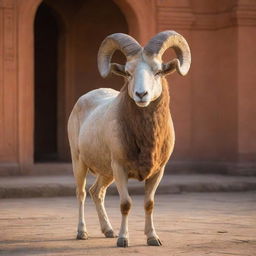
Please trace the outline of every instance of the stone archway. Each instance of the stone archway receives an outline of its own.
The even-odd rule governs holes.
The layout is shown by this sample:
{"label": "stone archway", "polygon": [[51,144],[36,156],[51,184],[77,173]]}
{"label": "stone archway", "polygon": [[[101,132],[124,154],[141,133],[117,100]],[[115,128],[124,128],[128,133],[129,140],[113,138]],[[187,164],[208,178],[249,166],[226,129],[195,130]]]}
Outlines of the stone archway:
{"label": "stone archway", "polygon": [[[34,147],[33,135],[34,131],[34,117],[35,113],[33,108],[34,100],[34,52],[33,48],[34,42],[33,27],[36,11],[42,0],[23,0],[19,2],[18,10],[19,24],[19,64],[18,62],[19,70],[18,80],[19,84],[19,160],[21,169],[24,173],[33,168],[34,161],[33,157]],[[83,73],[86,70],[91,74],[88,68],[95,67],[96,54],[92,53],[94,61],[85,61],[83,57],[76,64],[75,56],[80,54],[76,50],[77,44],[73,41],[77,34],[72,32],[74,38],[65,42],[67,47],[61,50],[65,52],[65,62],[68,65],[62,68],[68,71],[63,79],[64,87],[66,91],[61,99],[65,102],[65,107],[62,118],[65,122],[74,102],[80,94],[86,92],[86,89],[83,85],[84,77]],[[143,32],[142,24],[145,17],[136,13],[133,0],[126,0],[111,2],[113,8],[119,9],[120,15],[124,15],[128,26],[128,31],[122,32],[129,32],[141,42],[143,42],[151,36],[154,32],[149,35],[148,29]],[[83,29],[73,25],[68,22],[70,16],[66,13],[63,18],[65,25],[69,29],[75,26],[77,31],[83,31]],[[117,80],[106,80],[105,87],[116,87],[112,85],[119,83]],[[99,81],[101,81],[101,85],[103,80],[99,80],[99,76],[95,74],[96,83],[88,87],[91,89],[99,86]],[[64,146],[66,142],[58,147],[65,148],[62,154],[65,158],[68,153]],[[103,33],[96,37],[99,42],[104,39],[105,34]],[[136,2],[136,6],[141,10],[144,6],[144,1],[140,4]],[[83,0],[79,1],[79,4],[84,5]],[[139,24],[135,30],[133,24]],[[81,11],[81,6],[76,7]],[[58,136],[64,136],[60,132]],[[113,32],[120,32],[119,29]],[[108,33],[112,33],[110,29]],[[76,19],[79,19],[78,14]],[[96,32],[101,30],[96,29]],[[85,53],[80,56],[85,56]],[[70,11],[76,11],[74,9]],[[65,34],[65,40],[67,39]]]}

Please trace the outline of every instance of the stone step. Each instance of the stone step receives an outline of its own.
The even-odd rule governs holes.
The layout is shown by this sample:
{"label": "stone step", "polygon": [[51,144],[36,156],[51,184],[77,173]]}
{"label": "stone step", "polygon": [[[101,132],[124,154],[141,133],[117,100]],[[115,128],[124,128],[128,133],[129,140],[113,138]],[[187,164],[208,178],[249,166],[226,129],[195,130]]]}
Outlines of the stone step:
{"label": "stone step", "polygon": [[[157,190],[158,194],[182,193],[189,192],[239,192],[252,190],[256,190],[256,176],[237,176],[215,175],[196,175],[165,175]],[[70,175],[54,176],[24,176],[2,177],[0,179],[0,198],[15,198],[40,197],[75,196],[75,184],[74,177]],[[128,185],[130,194],[144,194],[144,183],[134,180],[130,180]],[[108,189],[107,194],[117,195],[116,187],[113,183]],[[89,175],[87,178],[87,190],[93,184],[95,177]]]}

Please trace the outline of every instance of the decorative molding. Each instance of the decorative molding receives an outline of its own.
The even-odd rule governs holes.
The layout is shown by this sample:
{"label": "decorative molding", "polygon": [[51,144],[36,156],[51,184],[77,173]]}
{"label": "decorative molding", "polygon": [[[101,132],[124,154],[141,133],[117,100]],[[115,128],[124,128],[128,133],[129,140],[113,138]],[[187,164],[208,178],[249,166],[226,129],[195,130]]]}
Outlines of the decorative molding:
{"label": "decorative molding", "polygon": [[228,27],[241,26],[256,26],[256,2],[252,4],[252,1],[246,0],[238,0],[238,3],[232,6],[226,11],[219,11],[214,10],[211,12],[197,12],[193,10],[190,5],[190,2],[186,0],[174,2],[169,0],[157,0],[157,12],[158,30],[163,30],[173,28],[183,29],[202,30],[216,30]]}
{"label": "decorative molding", "polygon": [[163,30],[173,28],[173,27],[183,29],[190,29],[195,20],[195,18],[190,8],[185,7],[179,8],[181,7],[159,7],[157,8],[158,26],[159,30]]}
{"label": "decorative molding", "polygon": [[0,8],[13,8],[14,6],[14,0],[0,0]]}
{"label": "decorative molding", "polygon": [[3,25],[3,30],[1,31],[2,35],[1,36],[3,43],[3,60],[9,62],[13,62],[15,58],[15,52],[16,32],[16,23],[15,25],[16,19],[16,10],[14,0],[0,0],[0,8],[2,11],[2,15],[3,15],[2,19]]}
{"label": "decorative molding", "polygon": [[223,28],[230,27],[234,25],[233,16],[233,12],[231,9],[230,11],[218,13],[195,13],[195,22],[193,25],[193,29],[198,30],[217,30]]}
{"label": "decorative molding", "polygon": [[171,0],[158,0],[157,2],[157,6],[156,10],[158,23],[158,30],[164,30],[172,28],[179,29],[190,29],[195,20],[192,10],[190,7],[190,4],[188,0],[176,1],[175,2]]}
{"label": "decorative molding", "polygon": [[3,10],[4,16],[4,61],[8,61],[12,62],[14,59],[15,52],[14,48],[15,40],[15,23],[14,25],[15,20],[14,13],[14,9],[4,8],[4,12]]}
{"label": "decorative molding", "polygon": [[243,3],[242,5],[242,1],[238,1],[239,3],[234,7],[233,14],[233,21],[235,25],[240,26],[256,26],[256,2],[253,3],[255,4],[249,4]]}

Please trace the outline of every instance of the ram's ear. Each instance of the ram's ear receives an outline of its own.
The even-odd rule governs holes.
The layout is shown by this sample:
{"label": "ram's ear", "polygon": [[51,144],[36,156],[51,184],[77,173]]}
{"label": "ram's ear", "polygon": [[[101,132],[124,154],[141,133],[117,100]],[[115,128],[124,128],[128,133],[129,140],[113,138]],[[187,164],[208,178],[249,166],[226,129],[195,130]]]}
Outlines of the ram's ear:
{"label": "ram's ear", "polygon": [[180,61],[178,59],[174,59],[169,62],[165,64],[163,62],[162,67],[162,71],[161,73],[165,76],[175,72],[176,70],[176,68],[178,64],[179,63],[176,63]]}
{"label": "ram's ear", "polygon": [[111,63],[111,72],[117,75],[126,77],[127,75],[125,71],[125,67],[126,66],[115,63]]}

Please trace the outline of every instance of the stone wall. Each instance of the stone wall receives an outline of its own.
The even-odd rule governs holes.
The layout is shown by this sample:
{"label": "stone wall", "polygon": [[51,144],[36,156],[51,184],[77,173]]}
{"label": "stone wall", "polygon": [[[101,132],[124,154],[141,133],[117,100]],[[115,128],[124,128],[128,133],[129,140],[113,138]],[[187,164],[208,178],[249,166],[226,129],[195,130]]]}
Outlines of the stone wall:
{"label": "stone wall", "polygon": [[[255,66],[256,50],[256,2],[251,0],[190,0],[173,1],[169,0],[116,0],[104,3],[101,12],[97,12],[98,4],[94,1],[76,1],[76,5],[63,0],[61,5],[51,0],[45,0],[49,5],[60,13],[63,31],[61,38],[63,43],[59,50],[64,58],[60,60],[60,70],[58,87],[60,91],[58,105],[63,111],[59,115],[58,146],[61,159],[68,159],[68,149],[65,125],[71,108],[78,97],[90,89],[100,87],[111,87],[118,88],[122,80],[118,78],[104,80],[99,77],[96,64],[96,54],[99,43],[107,34],[115,32],[128,32],[144,45],[156,32],[169,29],[175,30],[183,35],[190,44],[192,55],[192,65],[189,74],[184,78],[176,74],[169,77],[171,96],[171,107],[176,133],[176,146],[169,168],[175,172],[191,171],[241,173],[255,173],[256,151],[256,118],[255,84],[256,78]],[[33,155],[34,149],[34,41],[33,24],[37,9],[42,0],[0,0],[0,175],[29,173],[36,174]],[[105,11],[112,15],[108,22],[99,21]],[[170,49],[164,56],[165,61],[175,55]],[[122,60],[122,56],[116,56],[117,60]],[[92,39],[88,36],[93,33]]]}

